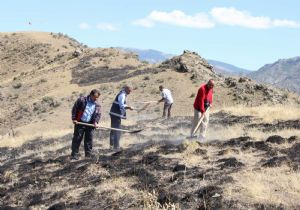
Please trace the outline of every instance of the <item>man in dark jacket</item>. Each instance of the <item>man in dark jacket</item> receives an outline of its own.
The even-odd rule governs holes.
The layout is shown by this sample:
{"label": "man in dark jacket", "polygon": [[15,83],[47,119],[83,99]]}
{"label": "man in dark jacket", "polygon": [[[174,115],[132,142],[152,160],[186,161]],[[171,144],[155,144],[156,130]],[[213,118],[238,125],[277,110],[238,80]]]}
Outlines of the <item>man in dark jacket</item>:
{"label": "man in dark jacket", "polygon": [[192,124],[191,134],[191,138],[196,126],[197,125],[200,118],[204,115],[203,120],[200,126],[200,133],[199,138],[200,142],[205,140],[205,135],[209,120],[209,111],[206,111],[208,107],[212,107],[213,96],[213,92],[214,82],[211,78],[206,84],[201,85],[199,89],[196,97],[194,103],[194,116]]}
{"label": "man in dark jacket", "polygon": [[[72,142],[72,148],[71,159],[78,159],[79,149],[82,140],[84,135],[84,148],[86,157],[91,157],[92,153],[93,139],[93,134],[94,130],[98,125],[99,121],[101,117],[101,107],[97,100],[100,96],[100,92],[94,88],[87,97],[83,96],[78,98],[74,105],[72,109],[72,120],[74,124],[74,132]],[[92,124],[95,126],[93,127],[77,124],[77,122],[82,122]]]}
{"label": "man in dark jacket", "polygon": [[[121,127],[121,119],[126,119],[126,109],[133,110],[133,108],[129,106],[127,106],[126,101],[127,96],[132,92],[132,88],[131,87],[127,85],[119,92],[115,98],[114,102],[112,104],[110,112],[111,123],[111,127],[114,128],[120,129]],[[111,130],[110,135],[110,148],[116,150],[114,151],[119,151],[120,149],[120,142],[121,132],[119,131]]]}

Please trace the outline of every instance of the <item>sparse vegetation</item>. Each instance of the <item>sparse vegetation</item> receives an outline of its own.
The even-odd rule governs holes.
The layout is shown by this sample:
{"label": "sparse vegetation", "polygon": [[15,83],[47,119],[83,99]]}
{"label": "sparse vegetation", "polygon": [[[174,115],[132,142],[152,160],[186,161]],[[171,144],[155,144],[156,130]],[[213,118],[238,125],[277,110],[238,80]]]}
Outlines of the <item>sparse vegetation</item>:
{"label": "sparse vegetation", "polygon": [[[1,81],[0,107],[0,154],[1,168],[0,189],[1,205],[32,209],[58,208],[67,209],[246,209],[267,208],[299,209],[299,159],[300,129],[299,96],[259,84],[244,78],[222,78],[216,77],[202,59],[195,54],[188,52],[159,66],[146,64],[136,60],[134,55],[125,54],[115,49],[87,49],[77,58],[72,57],[73,47],[77,44],[69,37],[62,34],[32,34],[27,32],[19,36],[0,36],[1,45],[9,48],[2,49],[0,77]],[[70,116],[70,110],[79,94],[87,95],[91,89],[100,88],[101,94],[102,118],[99,125],[110,126],[109,110],[114,97],[125,84],[133,84],[134,90],[128,98],[128,104],[136,108],[143,107],[145,102],[159,99],[158,83],[163,83],[173,91],[175,100],[171,119],[161,119],[163,104],[151,103],[143,112],[128,111],[128,119],[123,121],[126,129],[145,128],[139,135],[127,134],[122,135],[122,152],[111,155],[108,142],[109,131],[97,129],[94,144],[95,158],[86,159],[82,155],[80,161],[70,161],[69,157],[73,128]],[[193,112],[193,101],[200,84],[205,83],[208,78],[215,78],[216,82],[214,100],[206,142],[202,143],[185,138],[190,134],[191,116]],[[64,44],[70,48],[57,51]],[[20,82],[20,88],[13,87]]]}

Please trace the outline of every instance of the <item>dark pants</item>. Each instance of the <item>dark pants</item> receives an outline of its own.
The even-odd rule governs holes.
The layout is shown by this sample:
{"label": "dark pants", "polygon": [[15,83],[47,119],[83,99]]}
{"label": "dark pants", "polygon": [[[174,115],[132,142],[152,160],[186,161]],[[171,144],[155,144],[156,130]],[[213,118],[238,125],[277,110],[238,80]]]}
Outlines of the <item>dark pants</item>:
{"label": "dark pants", "polygon": [[[111,130],[110,133],[110,146],[111,146],[115,149],[119,149],[120,147],[120,142],[121,132],[119,131]],[[116,116],[110,115],[111,119],[111,126],[112,128],[116,128],[121,129],[121,118]]]}
{"label": "dark pants", "polygon": [[85,156],[90,156],[92,151],[93,141],[93,136],[94,128],[92,127],[82,125],[78,125],[78,124],[74,126],[74,132],[72,142],[72,151],[71,155],[73,156],[78,155],[81,142],[84,135],[84,144]]}
{"label": "dark pants", "polygon": [[161,117],[165,117],[166,115],[167,112],[168,114],[168,118],[172,117],[171,116],[171,109],[173,104],[169,104],[165,103],[164,106],[163,112],[163,116]]}

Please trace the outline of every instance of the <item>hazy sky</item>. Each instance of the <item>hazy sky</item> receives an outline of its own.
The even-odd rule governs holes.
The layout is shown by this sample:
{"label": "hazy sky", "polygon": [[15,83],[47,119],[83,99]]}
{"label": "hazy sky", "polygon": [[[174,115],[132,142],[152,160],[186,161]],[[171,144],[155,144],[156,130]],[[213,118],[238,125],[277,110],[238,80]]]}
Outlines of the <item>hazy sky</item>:
{"label": "hazy sky", "polygon": [[256,70],[266,63],[271,63],[280,58],[286,58],[300,56],[300,0],[118,0],[82,0],[62,1],[54,0],[48,1],[44,0],[28,0],[24,1],[10,0],[2,0],[0,10],[0,28],[2,32],[13,31],[38,31],[61,32],[66,34],[91,47],[127,47],[145,49],[154,49],[173,54],[181,54],[184,49],[196,51],[203,57],[233,64],[244,68]]}

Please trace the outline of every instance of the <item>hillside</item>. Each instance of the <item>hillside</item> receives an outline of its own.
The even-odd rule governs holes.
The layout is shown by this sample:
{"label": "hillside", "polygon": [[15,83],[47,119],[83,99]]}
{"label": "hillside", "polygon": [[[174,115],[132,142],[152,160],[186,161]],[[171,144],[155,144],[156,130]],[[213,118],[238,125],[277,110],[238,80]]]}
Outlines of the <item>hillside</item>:
{"label": "hillside", "polygon": [[[43,33],[39,32],[33,33],[19,33],[1,34],[0,39],[1,47],[1,86],[0,90],[1,100],[1,114],[0,119],[1,127],[0,134],[5,135],[13,132],[25,135],[47,130],[50,124],[52,129],[60,131],[72,128],[71,122],[66,121],[70,116],[70,108],[80,94],[87,94],[93,87],[101,90],[102,94],[100,99],[103,107],[103,121],[107,120],[109,116],[107,114],[114,96],[124,84],[129,83],[134,87],[134,92],[129,98],[129,103],[159,99],[158,85],[163,84],[174,92],[174,97],[177,102],[174,108],[174,115],[181,115],[192,114],[192,106],[194,98],[200,84],[206,82],[210,77],[216,80],[215,100],[214,104],[216,108],[239,103],[253,105],[278,102],[282,103],[297,102],[293,95],[262,85],[258,85],[248,79],[230,78],[225,78],[217,76],[205,59],[201,58],[197,53],[186,51],[181,55],[170,59],[158,65],[148,64],[139,61],[137,55],[112,48],[86,48],[67,36],[60,34]],[[160,115],[157,105],[144,113],[145,117],[156,117]],[[78,58],[73,54],[76,49],[80,49],[81,53]],[[138,119],[137,113],[133,113],[132,119]],[[132,104],[136,107],[140,104]]]}
{"label": "hillside", "polygon": [[293,57],[295,58],[285,59],[281,59],[271,64],[268,64],[259,69],[259,70],[249,74],[249,78],[250,77],[257,81],[262,83],[266,83],[274,86],[277,87],[286,89],[300,93],[300,57]]}
{"label": "hillside", "polygon": [[[0,208],[9,209],[202,209],[299,209],[300,188],[299,161],[300,97],[295,94],[257,83],[247,77],[223,77],[216,73],[211,65],[197,53],[186,50],[180,55],[170,58],[159,64],[151,64],[139,60],[136,54],[115,48],[90,48],[63,34],[40,32],[20,32],[16,33],[0,33],[0,169]],[[128,113],[128,119],[122,122],[123,127],[129,129],[142,128],[143,132],[136,134],[123,134],[121,143],[123,148],[122,152],[114,153],[108,149],[109,131],[101,130],[95,132],[94,155],[91,159],[81,157],[78,161],[70,161],[69,157],[73,126],[70,118],[72,105],[81,94],[87,95],[93,87],[99,89],[101,94],[99,101],[102,106],[102,114],[101,125],[109,126],[110,122],[108,113],[114,97],[125,84],[133,85],[133,91],[128,97],[128,103],[138,109],[144,106],[143,102],[160,99],[158,86],[163,85],[172,91],[174,99],[173,116],[170,120],[160,118],[163,104],[152,103],[142,112],[132,111]],[[199,86],[211,78],[215,80],[214,99],[206,142],[199,143],[188,138],[193,112],[193,102]]]}

